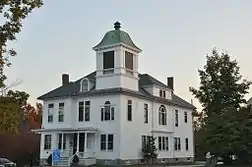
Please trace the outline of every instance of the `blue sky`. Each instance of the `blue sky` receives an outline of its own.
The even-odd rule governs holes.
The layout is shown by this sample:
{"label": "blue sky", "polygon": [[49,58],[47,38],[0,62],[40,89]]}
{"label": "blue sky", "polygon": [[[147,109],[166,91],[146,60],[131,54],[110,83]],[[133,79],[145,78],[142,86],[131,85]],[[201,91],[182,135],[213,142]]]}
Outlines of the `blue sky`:
{"label": "blue sky", "polygon": [[[206,54],[210,52],[215,47],[220,50],[225,50],[229,52],[232,58],[236,59],[241,67],[240,72],[247,79],[252,80],[252,68],[251,64],[252,60],[251,52],[252,38],[252,1],[248,0],[239,1],[235,0],[217,0],[205,1],[199,0],[187,1],[161,0],[157,1],[143,0],[129,0],[125,1],[111,0],[94,0],[90,1],[84,0],[76,0],[72,1],[68,0],[45,0],[43,7],[34,11],[24,22],[23,29],[14,45],[18,52],[18,56],[11,58],[12,66],[6,70],[8,77],[8,84],[17,79],[24,81],[14,89],[27,91],[31,96],[29,100],[31,103],[35,103],[37,97],[61,85],[61,73],[70,73],[70,80],[75,80],[95,70],[95,53],[92,49],[101,39],[107,31],[113,29],[113,23],[118,20],[122,25],[122,29],[128,32],[133,40],[143,51],[140,55],[139,60],[139,72],[144,73],[148,73],[166,83],[166,77],[170,76],[174,76],[175,80],[175,93],[188,101],[193,97],[189,91],[189,86],[197,87],[199,84],[199,79],[197,69],[202,68],[205,63]],[[200,106],[195,100],[195,104],[198,108]]]}

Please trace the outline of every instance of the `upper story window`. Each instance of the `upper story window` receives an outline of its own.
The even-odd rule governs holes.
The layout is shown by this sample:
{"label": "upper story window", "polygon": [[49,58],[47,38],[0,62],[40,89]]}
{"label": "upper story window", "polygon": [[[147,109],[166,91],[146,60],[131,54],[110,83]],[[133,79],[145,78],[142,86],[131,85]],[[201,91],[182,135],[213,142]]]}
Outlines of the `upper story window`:
{"label": "upper story window", "polygon": [[133,58],[134,58],[132,53],[125,51],[125,67],[127,71],[125,71],[129,74],[133,75]]}
{"label": "upper story window", "polygon": [[161,105],[159,109],[159,124],[162,125],[167,125],[167,112],[165,106]]}
{"label": "upper story window", "polygon": [[114,51],[107,51],[109,52],[104,52],[103,55],[103,74],[109,74],[114,73]]}
{"label": "upper story window", "polygon": [[184,112],[184,122],[187,123],[188,121],[188,116],[187,112]]}
{"label": "upper story window", "polygon": [[88,79],[86,78],[85,78],[81,80],[80,85],[80,91],[83,92],[88,91],[89,90],[89,86],[90,84]]}
{"label": "upper story window", "polygon": [[132,121],[132,100],[128,100],[127,109],[127,119],[128,121]]}
{"label": "upper story window", "polygon": [[104,105],[101,109],[101,121],[103,121],[114,120],[115,118],[115,113],[114,109],[116,109],[112,106],[111,105],[109,101],[106,101]]}
{"label": "upper story window", "polygon": [[179,121],[178,116],[179,118],[178,114],[178,110],[175,110],[175,127],[178,127],[178,123]]}
{"label": "upper story window", "polygon": [[163,98],[166,98],[166,91],[164,90],[159,90],[159,96]]}
{"label": "upper story window", "polygon": [[58,118],[58,122],[64,122],[64,103],[62,102],[63,103],[59,103],[59,109]]}
{"label": "upper story window", "polygon": [[148,104],[144,104],[144,123],[148,123]]}
{"label": "upper story window", "polygon": [[48,104],[48,122],[51,123],[53,122],[54,106],[53,102],[52,104]]}
{"label": "upper story window", "polygon": [[79,122],[83,122],[84,120],[86,121],[90,121],[90,108],[91,104],[90,101],[85,101],[85,104],[84,101],[80,101],[79,103],[78,110],[78,114],[79,112],[78,117]]}

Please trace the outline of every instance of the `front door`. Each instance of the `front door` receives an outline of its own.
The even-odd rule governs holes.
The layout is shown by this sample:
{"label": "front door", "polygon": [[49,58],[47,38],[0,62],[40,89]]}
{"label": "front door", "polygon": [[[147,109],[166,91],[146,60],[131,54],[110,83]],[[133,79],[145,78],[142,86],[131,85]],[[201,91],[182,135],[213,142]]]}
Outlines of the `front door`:
{"label": "front door", "polygon": [[74,133],[73,138],[73,154],[75,154],[77,150],[77,133]]}

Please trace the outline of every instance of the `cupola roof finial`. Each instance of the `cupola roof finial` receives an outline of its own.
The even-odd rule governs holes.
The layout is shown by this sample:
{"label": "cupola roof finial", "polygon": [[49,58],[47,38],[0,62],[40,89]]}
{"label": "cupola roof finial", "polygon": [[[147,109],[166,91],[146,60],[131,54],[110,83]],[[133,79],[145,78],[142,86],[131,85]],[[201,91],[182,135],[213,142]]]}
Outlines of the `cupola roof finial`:
{"label": "cupola roof finial", "polygon": [[121,23],[117,21],[114,23],[114,26],[115,30],[119,30],[121,27]]}

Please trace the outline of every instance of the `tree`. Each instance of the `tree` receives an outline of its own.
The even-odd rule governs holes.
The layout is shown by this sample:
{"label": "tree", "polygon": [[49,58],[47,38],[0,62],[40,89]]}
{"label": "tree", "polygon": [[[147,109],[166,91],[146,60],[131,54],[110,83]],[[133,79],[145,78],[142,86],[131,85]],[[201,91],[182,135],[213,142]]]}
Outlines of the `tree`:
{"label": "tree", "polygon": [[144,160],[145,159],[148,163],[151,159],[153,164],[154,160],[156,160],[158,155],[157,152],[156,146],[155,143],[156,138],[152,137],[154,136],[149,136],[146,144],[143,148],[142,151]]}
{"label": "tree", "polygon": [[[209,151],[230,161],[230,155],[245,156],[251,155],[248,149],[251,149],[250,143],[247,139],[242,138],[241,136],[252,136],[251,124],[252,118],[252,114],[241,106],[246,103],[244,96],[248,91],[251,82],[246,80],[242,80],[242,77],[239,72],[238,62],[230,60],[230,56],[226,53],[219,53],[214,49],[211,56],[207,56],[207,62],[203,70],[199,70],[200,80],[200,86],[198,90],[191,87],[190,90],[203,106],[203,112],[200,118],[200,128],[196,130],[196,149],[201,153],[207,152]],[[242,118],[248,118],[245,120]],[[249,138],[251,142],[252,138]]]}
{"label": "tree", "polygon": [[20,123],[22,116],[24,119],[23,114],[23,109],[27,102],[29,96],[26,92],[20,91],[15,91],[9,90],[6,96],[0,96],[0,133],[6,133],[17,134],[19,131]]}
{"label": "tree", "polygon": [[237,109],[241,107],[241,105],[246,103],[244,96],[248,91],[251,82],[246,80],[245,79],[241,80],[242,77],[239,72],[239,68],[237,63],[235,60],[233,61],[230,60],[230,56],[226,53],[221,53],[221,54],[214,49],[211,56],[207,56],[207,63],[204,67],[204,70],[198,70],[200,77],[200,86],[198,90],[190,86],[190,90],[193,94],[199,101],[202,104],[204,113],[207,117],[212,115],[212,113],[216,113],[218,115],[227,107],[231,106]]}
{"label": "tree", "polygon": [[6,45],[15,40],[16,40],[16,36],[21,30],[22,26],[22,22],[28,15],[30,13],[36,8],[40,8],[43,4],[42,0],[1,0],[0,3],[0,14],[2,14],[4,21],[4,22],[0,27],[0,88],[5,87],[4,82],[6,80],[6,76],[4,75],[4,71],[3,71],[5,66],[10,66],[11,63],[9,61],[9,56],[14,56],[18,53],[13,49],[14,48],[10,49]]}

